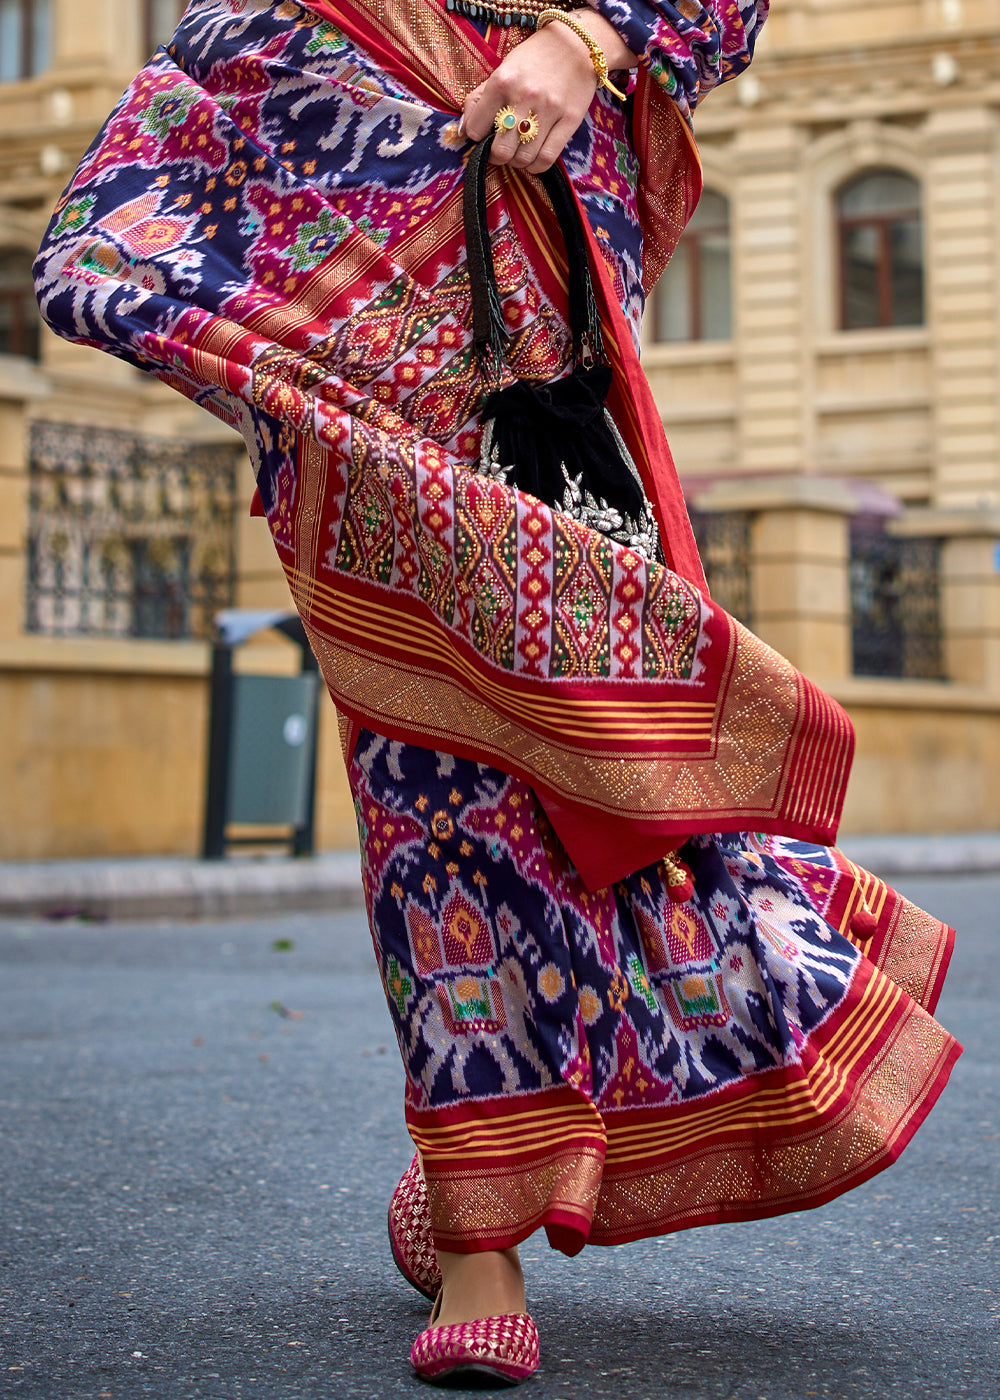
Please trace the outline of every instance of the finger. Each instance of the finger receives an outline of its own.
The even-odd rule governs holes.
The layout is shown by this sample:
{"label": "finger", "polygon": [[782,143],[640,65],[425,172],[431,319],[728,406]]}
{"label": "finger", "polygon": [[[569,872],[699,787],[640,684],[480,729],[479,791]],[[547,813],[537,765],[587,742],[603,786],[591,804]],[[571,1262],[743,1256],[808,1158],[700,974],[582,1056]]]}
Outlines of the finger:
{"label": "finger", "polygon": [[503,132],[495,137],[488,161],[492,165],[501,165],[512,164],[518,150],[518,143],[516,135],[509,132]]}
{"label": "finger", "polygon": [[559,158],[577,128],[571,119],[555,123],[543,140],[532,144],[532,162],[522,167],[530,174],[541,174],[551,168]]}
{"label": "finger", "polygon": [[486,100],[485,90],[489,84],[488,80],[468,94],[463,105],[464,130],[471,140],[480,141],[486,136],[493,123],[494,110]]}
{"label": "finger", "polygon": [[525,118],[527,114],[525,110],[520,110],[510,103],[506,103],[494,114],[494,128],[496,132],[490,158],[492,164],[516,164],[518,155],[522,148],[520,136],[520,124]]}
{"label": "finger", "polygon": [[550,126],[539,123],[539,132],[531,141],[518,143],[517,149],[510,163],[516,168],[524,170],[531,169],[540,156],[546,144],[550,139]]}

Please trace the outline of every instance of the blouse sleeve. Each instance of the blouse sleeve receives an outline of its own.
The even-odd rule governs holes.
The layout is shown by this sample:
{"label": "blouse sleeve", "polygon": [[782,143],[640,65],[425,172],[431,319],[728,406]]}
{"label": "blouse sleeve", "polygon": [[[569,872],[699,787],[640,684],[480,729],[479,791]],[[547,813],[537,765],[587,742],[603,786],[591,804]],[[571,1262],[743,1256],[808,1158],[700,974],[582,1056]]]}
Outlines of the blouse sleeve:
{"label": "blouse sleeve", "polygon": [[742,72],[752,59],[756,37],[767,17],[770,0],[677,0],[677,4],[661,0],[587,0],[590,5],[613,25],[630,49],[677,102],[687,116],[704,93]]}

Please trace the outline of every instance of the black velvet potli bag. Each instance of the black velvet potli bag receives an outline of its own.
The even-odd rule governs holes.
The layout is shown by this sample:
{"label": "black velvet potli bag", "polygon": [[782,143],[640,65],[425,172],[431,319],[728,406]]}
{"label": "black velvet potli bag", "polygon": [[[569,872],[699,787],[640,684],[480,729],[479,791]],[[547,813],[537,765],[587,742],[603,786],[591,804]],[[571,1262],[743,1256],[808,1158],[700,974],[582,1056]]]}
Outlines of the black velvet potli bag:
{"label": "black velvet potli bag", "polygon": [[464,219],[473,311],[474,352],[481,372],[490,389],[479,413],[484,427],[479,471],[520,489],[653,560],[663,558],[653,511],[645,497],[639,474],[605,404],[613,373],[605,360],[600,322],[579,211],[566,172],[559,163],[540,176],[553,206],[567,250],[569,273],[569,314],[573,343],[573,364],[569,375],[546,383],[520,379],[502,388],[510,338],[497,283],[487,220],[485,190],[489,153],[495,136],[492,131],[470,154],[464,179]]}

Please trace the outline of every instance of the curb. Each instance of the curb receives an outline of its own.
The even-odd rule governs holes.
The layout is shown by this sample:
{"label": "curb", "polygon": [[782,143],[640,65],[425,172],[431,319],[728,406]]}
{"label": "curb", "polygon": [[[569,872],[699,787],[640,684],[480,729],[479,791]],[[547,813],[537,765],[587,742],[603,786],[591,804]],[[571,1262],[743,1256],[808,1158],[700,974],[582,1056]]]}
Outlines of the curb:
{"label": "curb", "polygon": [[[0,863],[0,917],[132,921],[163,918],[187,919],[262,916],[272,913],[363,908],[364,901],[358,852],[330,852],[311,858],[237,856],[218,862],[179,858],[149,858],[93,859]],[[878,836],[845,838],[840,848],[851,860],[883,878],[1000,873],[1000,831],[934,836]]]}
{"label": "curb", "polygon": [[972,832],[924,836],[871,836],[847,837],[837,845],[849,859],[880,877],[986,874],[1000,872],[1000,832]]}
{"label": "curb", "polygon": [[350,852],[337,852],[310,858],[237,858],[216,862],[167,858],[34,862],[0,866],[0,917],[41,917],[50,919],[123,920],[251,916],[298,911],[363,907],[359,854]]}

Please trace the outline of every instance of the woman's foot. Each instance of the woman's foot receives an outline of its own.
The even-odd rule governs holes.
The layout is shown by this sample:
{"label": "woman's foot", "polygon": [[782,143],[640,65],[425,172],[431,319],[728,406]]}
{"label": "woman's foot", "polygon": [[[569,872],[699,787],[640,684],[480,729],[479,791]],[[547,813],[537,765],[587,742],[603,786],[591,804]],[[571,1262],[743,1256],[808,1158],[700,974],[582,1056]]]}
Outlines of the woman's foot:
{"label": "woman's foot", "polygon": [[526,1311],[524,1283],[516,1249],[464,1255],[438,1253],[444,1283],[427,1328],[418,1336],[411,1351],[411,1365],[418,1376],[433,1383],[485,1377],[494,1382],[516,1384],[532,1375],[539,1363],[539,1344],[536,1326]]}
{"label": "woman's foot", "polygon": [[456,1254],[439,1251],[437,1256],[443,1282],[442,1294],[434,1321],[434,1326],[446,1326],[510,1314],[523,1314],[526,1310],[525,1286],[517,1249],[467,1254]]}

